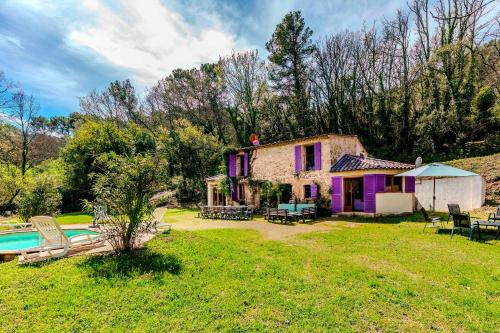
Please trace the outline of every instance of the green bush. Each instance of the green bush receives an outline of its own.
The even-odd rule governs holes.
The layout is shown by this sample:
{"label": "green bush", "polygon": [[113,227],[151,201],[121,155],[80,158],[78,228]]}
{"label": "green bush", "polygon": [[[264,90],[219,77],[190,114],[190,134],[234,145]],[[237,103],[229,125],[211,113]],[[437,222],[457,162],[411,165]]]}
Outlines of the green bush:
{"label": "green bush", "polygon": [[57,213],[62,200],[62,190],[64,186],[65,177],[61,167],[60,161],[47,161],[30,170],[26,173],[22,187],[18,196],[15,201],[17,206],[18,214],[23,221],[28,221],[30,217],[40,215],[52,215]]}

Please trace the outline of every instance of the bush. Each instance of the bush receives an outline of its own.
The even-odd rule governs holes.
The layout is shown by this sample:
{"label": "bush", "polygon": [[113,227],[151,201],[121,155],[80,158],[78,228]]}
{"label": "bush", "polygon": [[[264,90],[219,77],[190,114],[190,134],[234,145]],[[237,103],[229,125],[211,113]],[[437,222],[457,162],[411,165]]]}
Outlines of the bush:
{"label": "bush", "polygon": [[93,191],[97,199],[107,207],[112,219],[103,225],[104,230],[116,253],[129,251],[135,248],[137,238],[141,232],[149,230],[151,226],[151,217],[153,209],[151,199],[157,186],[158,174],[157,170],[159,166],[157,160],[147,155],[127,156],[119,156],[111,152],[98,158],[98,162],[103,172],[97,175]]}
{"label": "bush", "polygon": [[10,209],[16,197],[20,191],[22,186],[22,178],[20,169],[13,165],[12,164],[0,163],[0,212]]}

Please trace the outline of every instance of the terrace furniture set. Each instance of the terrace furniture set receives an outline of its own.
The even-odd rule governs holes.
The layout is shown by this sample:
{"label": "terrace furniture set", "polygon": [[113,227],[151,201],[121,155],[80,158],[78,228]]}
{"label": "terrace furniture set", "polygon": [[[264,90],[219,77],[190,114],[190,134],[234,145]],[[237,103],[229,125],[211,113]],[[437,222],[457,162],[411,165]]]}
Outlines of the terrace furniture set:
{"label": "terrace furniture set", "polygon": [[296,222],[298,223],[301,219],[304,224],[306,219],[317,219],[317,207],[313,204],[292,204],[279,204],[277,208],[267,208],[266,215],[266,220],[274,222],[279,221],[286,224]]}
{"label": "terrace furniture set", "polygon": [[[473,239],[476,232],[479,240],[481,236],[481,226],[486,228],[490,227],[497,228],[495,239],[498,239],[500,235],[500,206],[498,206],[496,212],[489,214],[488,220],[477,220],[471,223],[470,213],[468,212],[461,211],[459,205],[455,204],[448,204],[449,213],[447,223],[452,219],[453,225],[451,236],[452,239],[456,229],[460,229],[460,234],[462,234],[462,229],[465,228],[469,229],[469,239]],[[443,222],[440,217],[435,217],[429,216],[424,208],[422,206],[421,211],[427,223],[424,227],[424,232],[427,227],[439,227],[438,223],[443,227]]]}
{"label": "terrace furniture set", "polygon": [[254,206],[202,206],[200,211],[199,216],[204,219],[210,219],[233,220],[249,220],[253,219],[254,211]]}

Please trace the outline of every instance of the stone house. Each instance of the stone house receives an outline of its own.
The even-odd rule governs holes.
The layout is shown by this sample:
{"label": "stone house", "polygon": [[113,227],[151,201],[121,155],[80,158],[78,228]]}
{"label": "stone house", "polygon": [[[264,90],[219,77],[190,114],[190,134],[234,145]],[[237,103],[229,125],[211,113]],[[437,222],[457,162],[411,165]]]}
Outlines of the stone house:
{"label": "stone house", "polygon": [[[283,189],[280,202],[314,202],[323,197],[323,203],[331,204],[332,212],[336,213],[362,211],[359,204],[355,207],[351,201],[352,183],[349,179],[350,173],[354,172],[356,177],[363,179],[363,174],[374,173],[381,174],[385,173],[396,174],[398,170],[404,170],[414,166],[389,161],[384,165],[370,164],[374,167],[361,170],[337,170],[332,167],[348,156],[369,160],[367,151],[356,135],[325,134],[316,136],[272,143],[237,149],[228,153],[228,174],[230,182],[230,193],[226,194],[221,189],[221,182],[227,179],[226,175],[218,175],[207,178],[207,198],[208,204],[213,206],[238,204],[260,206],[261,189],[260,184],[267,182],[281,185]],[[400,208],[396,207],[382,210],[387,211],[402,212]],[[377,213],[374,209],[365,213]],[[340,210],[338,200],[342,201]],[[383,168],[389,164],[392,168]],[[379,199],[379,204],[385,200]],[[405,211],[408,205],[404,205]]]}

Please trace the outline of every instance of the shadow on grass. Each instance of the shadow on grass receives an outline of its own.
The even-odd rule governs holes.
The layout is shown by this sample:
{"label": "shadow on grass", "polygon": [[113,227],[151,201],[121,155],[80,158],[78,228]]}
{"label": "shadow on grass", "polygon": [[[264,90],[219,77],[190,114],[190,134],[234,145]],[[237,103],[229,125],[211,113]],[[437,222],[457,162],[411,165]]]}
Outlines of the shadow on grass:
{"label": "shadow on grass", "polygon": [[[495,240],[497,230],[489,228],[490,229],[482,228],[480,232],[480,237],[476,230],[471,241],[475,241],[483,243],[490,245],[494,245],[487,242]],[[461,237],[469,239],[470,232],[470,228],[463,228],[462,232],[458,228],[454,230],[453,239],[456,238]],[[442,236],[446,236],[451,238],[451,233],[453,225],[443,228],[436,230],[436,234]]]}
{"label": "shadow on grass", "polygon": [[117,255],[113,254],[102,256],[92,256],[85,259],[79,266],[88,271],[90,277],[113,278],[117,277],[122,278],[129,278],[134,276],[148,274],[159,277],[165,272],[176,275],[180,273],[182,269],[181,261],[176,255],[165,255],[151,251],[147,249],[139,249],[131,252]]}

